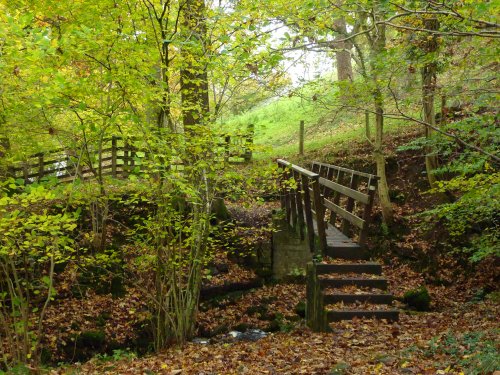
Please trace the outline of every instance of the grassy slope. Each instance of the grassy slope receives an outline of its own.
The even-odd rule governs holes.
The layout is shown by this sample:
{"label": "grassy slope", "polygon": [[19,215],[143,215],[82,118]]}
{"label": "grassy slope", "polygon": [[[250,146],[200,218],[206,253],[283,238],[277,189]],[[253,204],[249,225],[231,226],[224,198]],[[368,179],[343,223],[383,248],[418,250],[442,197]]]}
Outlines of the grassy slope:
{"label": "grassy slope", "polygon": [[[227,127],[235,129],[245,129],[248,124],[255,124],[255,150],[254,155],[255,159],[267,159],[271,157],[283,157],[292,158],[298,154],[299,125],[301,120],[305,121],[305,153],[327,149],[337,149],[352,140],[365,140],[365,118],[364,113],[356,113],[338,110],[334,108],[328,108],[318,101],[311,100],[312,94],[305,93],[305,98],[293,97],[283,97],[256,107],[240,115],[230,118],[227,122]],[[389,133],[400,132],[403,121],[386,120],[385,131]],[[325,93],[325,102],[334,103],[334,93]],[[374,133],[373,125],[374,119],[372,114],[371,119],[372,126],[372,136]]]}

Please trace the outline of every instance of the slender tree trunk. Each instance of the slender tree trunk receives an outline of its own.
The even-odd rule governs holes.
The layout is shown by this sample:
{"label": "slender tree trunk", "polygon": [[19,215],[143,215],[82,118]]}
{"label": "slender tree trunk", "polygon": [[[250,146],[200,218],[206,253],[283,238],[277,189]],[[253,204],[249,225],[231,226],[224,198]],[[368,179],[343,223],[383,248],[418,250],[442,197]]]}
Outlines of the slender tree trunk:
{"label": "slender tree trunk", "polygon": [[383,127],[384,123],[383,106],[380,100],[381,96],[379,91],[375,96],[380,99],[375,99],[376,115],[376,126],[375,128],[376,132],[374,146],[374,156],[377,170],[377,174],[380,178],[378,185],[378,193],[384,222],[387,224],[391,223],[393,219],[393,210],[390,198],[386,172],[386,161],[383,149],[384,146],[383,141]]}
{"label": "slender tree trunk", "polygon": [[393,220],[393,211],[392,204],[390,200],[389,189],[386,172],[386,161],[384,153],[383,133],[384,131],[384,111],[383,94],[379,85],[379,79],[377,72],[376,62],[381,56],[385,49],[385,25],[381,24],[378,28],[376,33],[371,40],[371,57],[370,61],[371,69],[371,75],[375,88],[373,92],[374,105],[376,114],[375,119],[375,131],[374,154],[377,169],[377,173],[380,178],[378,186],[378,192],[384,223],[391,224]]}
{"label": "slender tree trunk", "polygon": [[[434,101],[436,86],[436,82],[437,64],[435,56],[429,56],[438,52],[438,44],[436,35],[426,35],[424,46],[425,53],[430,57],[430,61],[424,65],[421,72],[422,78],[422,97],[424,120],[427,123],[435,127],[435,110]],[[436,177],[434,173],[438,166],[438,161],[433,147],[428,146],[424,149],[426,153],[425,162],[428,181],[431,188],[436,187]],[[423,19],[424,28],[431,30],[438,30],[439,26],[439,21],[435,18]],[[429,139],[432,135],[432,129],[426,125],[425,130],[426,139]]]}
{"label": "slender tree trunk", "polygon": [[[204,262],[206,257],[207,241],[210,225],[209,221],[213,190],[204,167],[198,165],[197,161],[202,158],[209,158],[212,152],[207,132],[209,113],[209,107],[205,13],[205,0],[186,0],[182,9],[182,33],[186,41],[181,51],[181,63],[180,76],[181,82],[182,120],[184,128],[186,151],[184,158],[184,171],[183,176],[188,184],[197,191],[191,195],[192,204],[188,213],[175,214],[169,219],[168,210],[172,208],[167,203],[163,208],[165,217],[158,216],[160,227],[170,227],[172,221],[182,221],[186,233],[180,232],[172,232],[167,235],[171,240],[165,244],[158,242],[158,260],[156,276],[157,300],[161,301],[156,312],[156,343],[157,349],[173,342],[182,344],[194,334]],[[182,266],[176,265],[182,258]],[[166,191],[166,197],[171,192]],[[189,236],[189,240],[183,236]]]}

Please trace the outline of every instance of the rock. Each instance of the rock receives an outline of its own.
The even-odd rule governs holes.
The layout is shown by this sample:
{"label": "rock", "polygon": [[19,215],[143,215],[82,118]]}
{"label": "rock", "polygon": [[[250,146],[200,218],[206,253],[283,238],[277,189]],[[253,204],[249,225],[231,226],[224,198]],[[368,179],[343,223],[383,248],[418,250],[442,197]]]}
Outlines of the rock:
{"label": "rock", "polygon": [[210,340],[205,338],[195,338],[191,340],[193,341],[191,342],[202,345],[206,345],[210,344]]}
{"label": "rock", "polygon": [[267,337],[267,333],[259,329],[250,329],[245,332],[233,331],[229,332],[228,336],[229,336],[236,341],[252,341],[254,342],[266,337]]}

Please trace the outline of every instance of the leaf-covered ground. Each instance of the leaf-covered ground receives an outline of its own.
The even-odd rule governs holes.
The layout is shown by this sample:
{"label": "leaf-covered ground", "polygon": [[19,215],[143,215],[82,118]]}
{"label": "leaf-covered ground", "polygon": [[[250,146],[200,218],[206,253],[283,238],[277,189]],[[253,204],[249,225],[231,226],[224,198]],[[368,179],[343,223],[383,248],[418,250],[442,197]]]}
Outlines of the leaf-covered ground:
{"label": "leaf-covered ground", "polygon": [[[52,374],[310,374],[484,374],[498,370],[499,362],[498,350],[500,345],[498,326],[499,310],[497,296],[479,295],[474,285],[481,281],[479,276],[464,283],[458,281],[451,286],[428,286],[433,301],[430,312],[402,311],[399,323],[371,320],[356,320],[331,324],[332,333],[313,333],[305,327],[303,321],[295,319],[294,305],[304,298],[304,286],[299,284],[282,284],[260,288],[246,294],[235,301],[222,301],[216,306],[200,313],[200,323],[209,326],[225,324],[229,327],[244,323],[251,327],[264,327],[270,322],[262,317],[263,311],[251,307],[266,305],[265,313],[281,314],[283,330],[295,325],[291,332],[269,333],[268,337],[255,342],[232,342],[223,336],[216,336],[209,345],[189,343],[184,348],[171,348],[157,355],[150,355],[140,358],[117,353],[113,359],[100,357],[86,363],[52,370]],[[407,266],[395,262],[384,270],[390,280],[391,290],[399,297],[406,291],[424,283],[422,277]]]}

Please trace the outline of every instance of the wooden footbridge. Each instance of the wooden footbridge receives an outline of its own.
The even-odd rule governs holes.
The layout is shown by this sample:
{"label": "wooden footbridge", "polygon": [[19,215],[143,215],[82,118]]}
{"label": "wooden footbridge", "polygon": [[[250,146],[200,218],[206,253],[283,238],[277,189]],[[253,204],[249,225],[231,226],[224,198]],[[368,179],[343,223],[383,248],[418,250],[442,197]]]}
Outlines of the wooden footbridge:
{"label": "wooden footbridge", "polygon": [[314,260],[307,265],[307,291],[306,316],[308,324],[313,330],[324,331],[328,330],[330,322],[355,318],[375,318],[391,320],[398,320],[398,311],[391,307],[393,296],[386,292],[388,284],[387,279],[383,278],[381,265],[370,260],[365,249],[372,208],[378,180],[378,176],[319,162],[312,162],[311,171],[280,159],[276,162],[282,170],[281,187],[281,204],[287,222],[308,245],[311,256]]}

